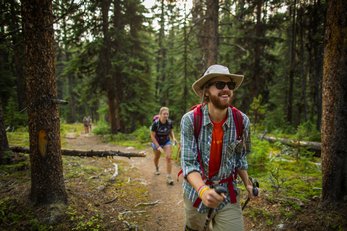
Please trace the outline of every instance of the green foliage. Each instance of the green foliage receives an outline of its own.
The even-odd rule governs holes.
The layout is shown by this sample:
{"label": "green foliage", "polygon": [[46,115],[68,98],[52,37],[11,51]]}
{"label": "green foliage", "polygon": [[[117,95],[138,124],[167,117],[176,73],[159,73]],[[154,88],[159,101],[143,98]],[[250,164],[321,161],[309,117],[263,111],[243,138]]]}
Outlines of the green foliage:
{"label": "green foliage", "polygon": [[300,140],[315,141],[320,142],[320,138],[321,136],[320,131],[318,131],[315,125],[312,121],[307,121],[305,122],[300,124],[297,129],[296,136],[298,140]]}
{"label": "green foliage", "polygon": [[277,197],[293,197],[303,200],[311,199],[314,196],[320,196],[320,190],[316,190],[321,188],[321,169],[319,168],[315,159],[302,158],[298,161],[288,156],[285,158],[279,155],[275,158],[269,163],[269,180],[270,186],[267,190],[271,191]]}
{"label": "green foliage", "polygon": [[103,120],[99,120],[96,125],[94,129],[93,128],[93,133],[97,135],[103,135],[110,134],[110,126],[107,122]]}
{"label": "green foliage", "polygon": [[250,217],[254,217],[255,219],[259,219],[259,217],[260,217],[265,220],[266,225],[271,226],[273,223],[275,219],[275,214],[271,213],[271,211],[269,211],[265,208],[252,208],[252,210],[250,210],[248,209],[247,213],[249,216]]}
{"label": "green foliage", "polygon": [[[21,224],[21,227],[26,230],[31,230],[44,231],[53,230],[52,227],[51,228],[49,224],[44,224],[37,219],[31,210],[27,207],[23,207],[18,200],[9,198],[2,198],[0,201],[0,223],[2,227],[5,231],[11,224]],[[12,229],[8,229],[6,230],[10,230]]]}
{"label": "green foliage", "polygon": [[0,224],[10,224],[14,222],[18,222],[23,219],[23,215],[19,213],[17,213],[17,201],[13,200],[9,198],[2,198],[0,201]]}
{"label": "green foliage", "polygon": [[26,111],[20,112],[18,110],[18,105],[15,99],[14,98],[10,98],[5,109],[5,126],[7,126],[12,130],[22,126],[24,126],[26,125],[28,120]]}
{"label": "green foliage", "polygon": [[294,129],[285,119],[285,117],[281,108],[282,107],[277,107],[276,109],[272,109],[272,110],[268,108],[266,112],[264,121],[264,125],[267,131],[275,134],[286,133],[294,133],[295,130]]}
{"label": "green foliage", "polygon": [[252,136],[252,149],[251,153],[248,157],[248,162],[251,173],[254,172],[266,172],[267,165],[269,157],[269,155],[272,151],[271,145],[270,145],[268,141],[258,139],[256,136]]}
{"label": "green foliage", "polygon": [[263,122],[266,111],[266,107],[263,105],[262,104],[263,98],[262,100],[262,95],[257,96],[259,97],[254,97],[252,102],[250,106],[250,110],[248,114],[251,115],[251,118],[250,118],[254,126],[254,129],[256,129],[256,127],[261,126]]}
{"label": "green foliage", "polygon": [[132,135],[134,135],[139,142],[144,143],[148,143],[150,139],[150,132],[148,127],[144,126],[141,127],[133,132]]}
{"label": "green foliage", "polygon": [[[147,145],[143,143],[142,143],[137,140],[133,134],[118,133],[114,135],[103,135],[105,142],[109,142],[114,144],[117,145],[129,147],[133,147],[138,149],[142,149]],[[148,139],[149,141],[149,137],[148,135]]]}
{"label": "green foliage", "polygon": [[90,230],[95,231],[100,230],[101,226],[101,219],[99,215],[97,213],[96,215],[89,218],[88,218],[83,215],[79,215],[78,213],[73,207],[69,206],[66,213],[69,217],[70,221],[72,221],[75,225],[76,223],[75,227],[72,228],[72,230],[77,231],[88,231]]}
{"label": "green foliage", "polygon": [[[271,226],[277,221],[273,220],[278,217],[289,219],[294,217],[297,212],[302,210],[302,205],[313,199],[320,197],[322,186],[322,176],[320,164],[320,160],[311,156],[305,156],[305,150],[289,148],[286,146],[277,142],[271,143],[257,139],[255,134],[252,137],[252,152],[248,158],[249,167],[248,172],[250,176],[257,179],[260,185],[261,197],[265,199],[270,207],[275,206],[279,209],[267,211],[255,206],[247,209],[246,214],[255,219],[262,219],[266,221],[267,225]],[[298,151],[299,158],[295,158],[294,151]],[[245,190],[241,184],[242,192]],[[289,136],[282,133],[281,136]]]}
{"label": "green foliage", "polygon": [[67,134],[69,133],[82,134],[84,132],[84,128],[82,123],[75,123],[71,124],[65,123],[60,123],[60,129],[61,137],[63,137]]}
{"label": "green foliage", "polygon": [[21,127],[12,132],[7,132],[8,141],[10,146],[16,146],[29,147],[29,134],[26,127]]}

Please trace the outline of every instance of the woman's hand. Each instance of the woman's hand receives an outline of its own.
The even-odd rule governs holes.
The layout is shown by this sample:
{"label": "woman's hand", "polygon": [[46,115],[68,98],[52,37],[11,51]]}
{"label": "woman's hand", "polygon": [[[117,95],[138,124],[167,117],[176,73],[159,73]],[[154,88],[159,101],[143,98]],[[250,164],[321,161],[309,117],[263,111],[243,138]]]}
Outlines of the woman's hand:
{"label": "woman's hand", "polygon": [[164,153],[164,151],[162,147],[160,145],[157,149],[160,153]]}

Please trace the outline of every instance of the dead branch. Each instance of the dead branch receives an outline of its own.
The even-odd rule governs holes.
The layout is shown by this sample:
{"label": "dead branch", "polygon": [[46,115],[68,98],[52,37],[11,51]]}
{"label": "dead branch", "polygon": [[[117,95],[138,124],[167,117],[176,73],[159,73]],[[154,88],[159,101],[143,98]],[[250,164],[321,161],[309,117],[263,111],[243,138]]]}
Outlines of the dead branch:
{"label": "dead branch", "polygon": [[159,203],[159,200],[156,201],[147,203],[140,203],[136,205],[135,206],[135,207],[142,206],[153,206]]}
{"label": "dead branch", "polygon": [[117,200],[119,198],[117,197],[116,197],[111,200],[103,203],[105,204],[109,204]]}
{"label": "dead branch", "polygon": [[[100,157],[115,156],[132,158],[130,157],[144,157],[147,155],[143,152],[135,153],[125,153],[120,151],[116,151],[108,150],[103,151],[89,150],[90,151],[82,150],[77,150],[61,149],[62,155],[70,156],[89,157],[94,157],[92,156]],[[26,153],[30,153],[30,149],[26,147],[22,147],[16,146],[14,147],[10,147],[10,148],[13,152]]]}
{"label": "dead branch", "polygon": [[294,147],[304,147],[312,150],[319,151],[321,150],[321,144],[320,142],[302,141],[289,139],[283,138],[278,138],[270,136],[263,136],[263,140],[264,139],[271,142],[278,142]]}
{"label": "dead branch", "polygon": [[118,175],[118,166],[115,162],[113,165],[114,165],[114,173],[111,178],[110,181],[114,181]]}

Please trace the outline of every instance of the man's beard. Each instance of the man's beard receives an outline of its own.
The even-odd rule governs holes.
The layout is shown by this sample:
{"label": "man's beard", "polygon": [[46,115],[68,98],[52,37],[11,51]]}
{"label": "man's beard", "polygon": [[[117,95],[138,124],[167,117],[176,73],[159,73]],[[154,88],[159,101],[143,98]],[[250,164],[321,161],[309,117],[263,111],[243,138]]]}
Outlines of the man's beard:
{"label": "man's beard", "polygon": [[227,101],[229,102],[222,102],[220,98],[219,97],[219,96],[224,94],[228,94],[230,98],[230,93],[228,92],[223,92],[225,91],[221,92],[220,91],[219,95],[215,96],[216,95],[209,95],[210,102],[218,109],[223,110],[227,108],[229,106],[230,100]]}

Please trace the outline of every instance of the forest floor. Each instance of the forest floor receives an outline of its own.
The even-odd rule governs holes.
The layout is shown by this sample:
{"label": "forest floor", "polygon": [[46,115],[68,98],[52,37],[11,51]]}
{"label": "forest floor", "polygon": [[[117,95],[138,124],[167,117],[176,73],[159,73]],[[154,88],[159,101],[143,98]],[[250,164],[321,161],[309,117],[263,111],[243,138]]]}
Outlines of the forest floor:
{"label": "forest floor", "polygon": [[[1,170],[1,188],[0,197],[7,200],[0,203],[0,213],[4,216],[0,220],[0,230],[48,230],[39,228],[33,229],[33,225],[40,227],[41,222],[54,219],[58,221],[50,225],[51,230],[120,230],[177,231],[183,230],[184,220],[181,180],[173,185],[166,185],[165,162],[165,157],[160,157],[160,175],[154,175],[153,155],[149,147],[144,150],[136,150],[130,147],[121,147],[102,142],[100,137],[89,134],[74,135],[69,134],[67,140],[64,144],[64,148],[80,150],[109,150],[125,152],[145,152],[147,157],[137,157],[129,159],[124,157],[107,158],[103,157],[79,157],[63,156],[65,184],[69,199],[69,204],[65,218],[52,218],[52,208],[42,208],[32,207],[27,199],[30,188],[30,173],[28,168],[21,169],[22,175],[5,173]],[[291,211],[284,211],[279,200],[269,200],[264,192],[258,199],[249,203],[244,213],[246,231],[291,230],[347,230],[347,216],[346,210],[341,209],[337,211],[325,211],[319,208],[319,198],[305,202],[297,212]],[[174,163],[172,172],[175,179],[179,168],[178,163]],[[114,164],[118,166],[118,175],[115,180],[110,180],[115,171]],[[35,214],[36,219],[28,218],[21,213]],[[290,219],[282,217],[286,213],[291,213]]]}
{"label": "forest floor", "polygon": [[[179,183],[175,181],[173,185],[168,185],[166,182],[166,169],[164,155],[160,159],[160,175],[155,175],[154,172],[155,171],[152,152],[150,147],[144,150],[136,150],[130,147],[123,147],[102,143],[99,137],[90,135],[83,135],[75,139],[69,139],[67,147],[74,149],[97,150],[118,150],[125,153],[132,152],[145,152],[146,156],[145,158],[140,157],[130,158],[118,157],[111,160],[113,162],[122,161],[123,168],[128,168],[134,173],[133,180],[145,186],[147,191],[143,192],[146,196],[142,202],[139,197],[134,198],[137,202],[137,204],[141,203],[148,204],[138,208],[128,208],[130,212],[132,210],[143,211],[142,216],[144,215],[147,218],[143,220],[138,218],[136,223],[140,230],[157,231],[166,230],[170,231],[183,230],[183,209],[181,179]],[[177,163],[173,163],[172,168],[172,176],[175,180],[179,167]],[[133,189],[127,188],[129,197],[133,194],[132,191],[137,191],[136,187],[139,184],[133,184]],[[106,159],[102,158],[97,161],[105,161],[105,170],[110,162]],[[123,174],[121,170],[119,174]],[[135,220],[131,222],[135,223]]]}

